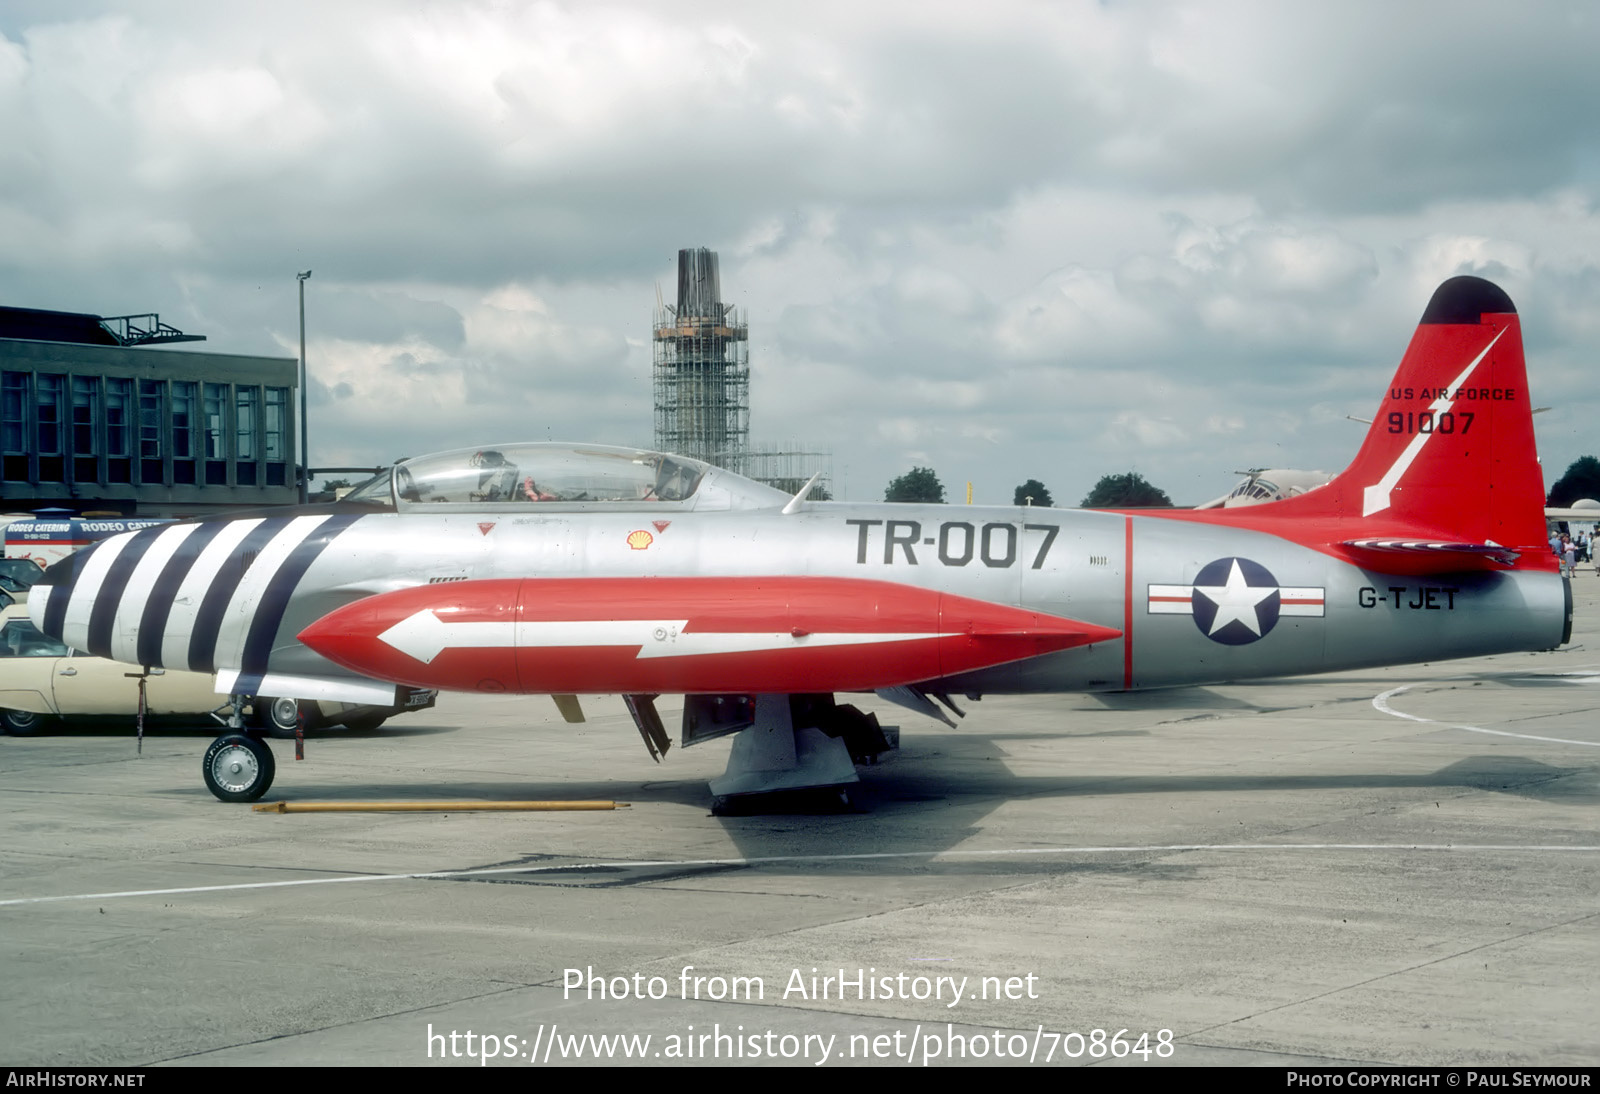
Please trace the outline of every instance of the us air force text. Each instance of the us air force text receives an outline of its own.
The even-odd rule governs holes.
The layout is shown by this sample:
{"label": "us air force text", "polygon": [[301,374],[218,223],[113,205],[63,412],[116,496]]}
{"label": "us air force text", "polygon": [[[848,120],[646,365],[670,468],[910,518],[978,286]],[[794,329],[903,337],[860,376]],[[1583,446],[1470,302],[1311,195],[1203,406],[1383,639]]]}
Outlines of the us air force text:
{"label": "us air force text", "polygon": [[[987,1000],[1039,999],[1036,973],[1007,977],[983,976],[968,992],[969,976],[894,974],[878,975],[875,968],[836,971],[813,968],[808,973],[798,968],[791,971],[780,996],[781,1000],[922,1001],[935,1000],[952,1009],[964,999]],[[661,976],[596,974],[591,966],[584,969],[567,968],[563,976],[563,998],[593,1000],[644,999],[660,1000],[675,996],[684,1000],[759,1001],[767,999],[764,977],[700,975],[693,966],[682,967],[674,993],[670,980]]]}

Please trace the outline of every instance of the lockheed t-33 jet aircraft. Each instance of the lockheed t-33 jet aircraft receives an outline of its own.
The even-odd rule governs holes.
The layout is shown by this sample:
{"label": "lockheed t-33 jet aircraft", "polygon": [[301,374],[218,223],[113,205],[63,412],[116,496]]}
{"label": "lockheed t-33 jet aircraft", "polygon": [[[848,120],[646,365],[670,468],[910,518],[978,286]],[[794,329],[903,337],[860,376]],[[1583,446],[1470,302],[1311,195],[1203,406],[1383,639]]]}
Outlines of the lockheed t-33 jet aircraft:
{"label": "lockheed t-33 jet aircraft", "polygon": [[[1507,294],[1483,279],[1454,277],[1435,292],[1352,464],[1321,489],[1256,507],[1128,512],[808,502],[695,460],[659,453],[586,445],[504,444],[405,460],[333,504],[155,527],[109,539],[50,569],[29,600],[38,628],[75,647],[136,665],[216,673],[219,693],[391,703],[397,684],[461,691],[552,695],[574,717],[577,694],[623,694],[653,756],[671,744],[652,703],[660,693],[685,694],[684,744],[735,733],[727,771],[710,785],[717,799],[855,782],[855,763],[892,745],[883,730],[834,694],[874,691],[939,717],[965,695],[1145,689],[1549,648],[1570,636],[1571,593],[1548,549],[1519,318]],[[267,743],[239,726],[215,740],[202,765],[207,785],[224,801],[254,800],[269,787],[275,767]]]}

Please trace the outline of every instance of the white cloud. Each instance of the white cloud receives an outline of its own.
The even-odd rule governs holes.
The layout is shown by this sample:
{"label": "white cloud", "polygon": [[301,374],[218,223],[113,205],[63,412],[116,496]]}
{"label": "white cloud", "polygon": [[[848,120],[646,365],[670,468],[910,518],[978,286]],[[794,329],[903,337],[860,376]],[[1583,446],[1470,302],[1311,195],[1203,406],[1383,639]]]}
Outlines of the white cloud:
{"label": "white cloud", "polygon": [[649,318],[657,282],[671,295],[678,247],[719,248],[725,293],[751,320],[753,435],[829,444],[860,498],[929,455],[998,502],[1031,475],[1068,501],[1129,460],[1182,501],[1220,494],[1239,465],[1341,466],[1360,439],[1345,413],[1367,413],[1439,280],[1467,271],[1499,279],[1523,309],[1536,390],[1567,417],[1540,416],[1548,466],[1592,449],[1581,423],[1594,419],[1592,343],[1600,329],[1600,138],[1573,104],[1595,99],[1600,25],[1566,5],[1534,3],[1506,21],[1495,6],[1342,4],[1158,3],[781,5],[477,2],[227,5],[131,0],[94,7],[25,6],[0,13],[0,234],[0,292],[7,303],[115,313],[157,310],[224,352],[291,354],[298,347],[293,271],[315,267],[307,305],[319,389],[348,393],[315,413],[340,415],[312,437],[351,464],[387,458],[399,433],[413,450],[549,431],[634,442],[650,435]]}

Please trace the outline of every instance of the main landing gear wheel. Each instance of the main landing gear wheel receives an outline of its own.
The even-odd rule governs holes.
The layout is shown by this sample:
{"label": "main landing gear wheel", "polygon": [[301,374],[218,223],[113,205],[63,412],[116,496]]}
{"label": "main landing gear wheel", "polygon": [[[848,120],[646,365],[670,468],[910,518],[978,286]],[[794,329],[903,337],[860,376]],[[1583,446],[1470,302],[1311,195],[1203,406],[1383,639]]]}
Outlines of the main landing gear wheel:
{"label": "main landing gear wheel", "polygon": [[[257,697],[252,704],[252,712],[249,721],[252,726],[265,731],[268,736],[281,740],[292,740],[296,736],[300,713],[299,701],[291,697],[263,698]],[[313,721],[308,708],[306,728],[313,729]]]}
{"label": "main landing gear wheel", "polygon": [[358,732],[369,732],[377,729],[385,723],[387,716],[382,714],[368,714],[346,718],[343,723],[347,730]]}
{"label": "main landing gear wheel", "polygon": [[10,710],[0,710],[0,723],[5,733],[15,736],[33,736],[50,723],[50,717],[33,712]]}
{"label": "main landing gear wheel", "polygon": [[261,740],[243,733],[228,733],[214,740],[205,754],[202,771],[207,788],[220,800],[227,802],[247,802],[259,799],[271,786],[275,773],[275,762],[270,748]]}

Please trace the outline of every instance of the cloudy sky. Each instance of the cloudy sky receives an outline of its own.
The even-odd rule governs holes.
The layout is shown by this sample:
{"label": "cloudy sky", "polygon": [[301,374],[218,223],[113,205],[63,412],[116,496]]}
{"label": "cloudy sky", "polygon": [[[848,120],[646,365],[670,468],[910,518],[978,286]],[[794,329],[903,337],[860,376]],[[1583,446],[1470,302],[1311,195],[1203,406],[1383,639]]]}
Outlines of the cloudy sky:
{"label": "cloudy sky", "polygon": [[878,500],[888,480],[915,465],[933,466],[953,496],[1001,504],[1029,476],[1075,504],[1102,474],[1136,469],[1184,504],[1222,494],[1247,466],[1342,468],[1361,440],[1348,414],[1369,416],[1434,286],[1458,272],[1496,279],[1523,314],[1547,483],[1579,455],[1597,452],[1600,415],[1600,9],[1570,3],[1206,3],[844,2],[774,4],[127,0],[111,3],[10,0],[0,7],[0,303],[105,314],[156,311],[216,352],[293,356],[299,350],[294,272],[312,268],[307,297],[313,465],[362,464],[487,441],[551,438],[650,444],[650,325],[657,284],[671,300],[678,247],[720,251],[724,294],[751,322],[752,438],[829,448],[843,497]]}

